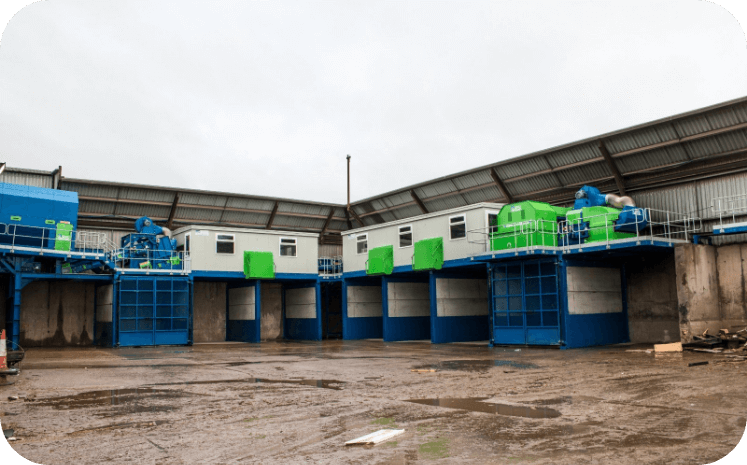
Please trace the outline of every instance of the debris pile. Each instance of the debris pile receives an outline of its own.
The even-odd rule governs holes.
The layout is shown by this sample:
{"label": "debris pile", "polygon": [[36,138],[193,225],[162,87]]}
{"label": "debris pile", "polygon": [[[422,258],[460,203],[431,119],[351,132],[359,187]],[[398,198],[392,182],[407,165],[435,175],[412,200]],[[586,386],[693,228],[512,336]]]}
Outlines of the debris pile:
{"label": "debris pile", "polygon": [[683,349],[698,352],[729,355],[735,361],[742,361],[747,360],[747,328],[735,332],[731,332],[727,329],[723,329],[719,330],[717,335],[710,335],[708,329],[699,336],[694,336],[692,342],[683,344]]}

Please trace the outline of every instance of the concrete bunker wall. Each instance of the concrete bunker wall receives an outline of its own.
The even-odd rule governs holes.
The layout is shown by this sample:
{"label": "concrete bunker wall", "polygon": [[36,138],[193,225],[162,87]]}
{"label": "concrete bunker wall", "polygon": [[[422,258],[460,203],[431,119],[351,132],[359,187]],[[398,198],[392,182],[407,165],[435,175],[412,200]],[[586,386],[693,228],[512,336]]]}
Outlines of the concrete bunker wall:
{"label": "concrete bunker wall", "polygon": [[380,286],[363,286],[347,285],[347,318],[382,317],[382,295]]}
{"label": "concrete bunker wall", "polygon": [[262,282],[261,287],[261,341],[283,339],[283,331],[282,284],[278,283],[268,283]]}
{"label": "concrete bunker wall", "polygon": [[489,302],[486,279],[462,279],[436,278],[437,317],[487,316],[489,312]]}
{"label": "concrete bunker wall", "polygon": [[294,288],[286,290],[285,299],[286,311],[285,318],[311,319],[316,318],[316,287],[307,287],[305,288]]}
{"label": "concrete bunker wall", "polygon": [[37,281],[28,284],[22,292],[20,331],[20,343],[24,348],[31,347],[64,346],[91,345],[93,340],[95,284],[91,282],[77,281]]}
{"label": "concrete bunker wall", "polygon": [[736,244],[717,247],[704,245],[685,244],[675,248],[675,257],[680,335],[682,342],[691,342],[694,335],[699,335],[708,329],[712,335],[720,329],[738,330],[747,326],[747,298],[744,281],[747,277],[747,244]]}
{"label": "concrete bunker wall", "polygon": [[358,339],[383,338],[383,301],[382,290],[380,281],[376,280],[365,283],[346,282],[342,287],[343,299],[343,339]]}
{"label": "concrete bunker wall", "polygon": [[[226,340],[226,282],[195,282],[193,294],[193,343],[219,342]],[[229,313],[233,309],[229,306]],[[254,317],[253,311],[250,317]],[[252,296],[254,289],[252,286]],[[252,305],[254,301],[252,297]]]}
{"label": "concrete bunker wall", "polygon": [[430,317],[430,304],[429,287],[428,283],[408,282],[389,282],[387,287],[388,317],[392,318],[407,317]]}
{"label": "concrete bunker wall", "polygon": [[659,257],[645,257],[640,261],[626,263],[627,301],[629,332],[631,343],[652,343],[671,342],[679,340],[679,318],[677,294],[677,283],[674,254],[667,254]]}

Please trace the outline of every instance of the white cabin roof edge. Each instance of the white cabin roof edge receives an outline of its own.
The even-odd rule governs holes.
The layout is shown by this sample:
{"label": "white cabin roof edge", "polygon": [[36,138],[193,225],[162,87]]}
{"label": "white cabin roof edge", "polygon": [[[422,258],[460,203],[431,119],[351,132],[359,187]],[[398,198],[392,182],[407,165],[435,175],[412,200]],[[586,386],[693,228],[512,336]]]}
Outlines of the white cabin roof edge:
{"label": "white cabin roof edge", "polygon": [[491,208],[500,210],[505,204],[501,203],[492,203],[483,202],[464,206],[420,215],[378,224],[366,226],[354,229],[347,230],[340,233],[344,236],[387,227],[394,225],[411,223],[417,221],[441,216],[445,216],[460,212],[473,210],[483,208]]}
{"label": "white cabin roof edge", "polygon": [[216,231],[240,233],[263,234],[282,236],[316,237],[315,238],[319,237],[319,233],[312,233],[270,229],[272,230],[235,227],[209,226],[207,225],[187,225],[179,228],[172,232],[172,235],[180,234],[192,230],[199,230]]}

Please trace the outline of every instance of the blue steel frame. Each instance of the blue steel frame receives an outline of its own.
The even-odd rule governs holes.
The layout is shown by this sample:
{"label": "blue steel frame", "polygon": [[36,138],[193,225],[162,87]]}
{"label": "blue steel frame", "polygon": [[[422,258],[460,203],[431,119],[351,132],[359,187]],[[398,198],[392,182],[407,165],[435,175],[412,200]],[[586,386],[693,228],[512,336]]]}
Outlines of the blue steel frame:
{"label": "blue steel frame", "polygon": [[[257,279],[255,280],[233,281],[226,282],[226,341],[231,341],[253,343],[259,343],[261,340],[261,280]],[[229,311],[230,305],[230,289],[254,286],[255,300],[254,313],[254,320],[231,320]]]}
{"label": "blue steel frame", "polygon": [[117,346],[188,345],[192,343],[192,300],[193,284],[191,279],[185,277],[150,275],[120,275],[114,280],[117,284],[116,299],[118,305],[116,328]]}
{"label": "blue steel frame", "polygon": [[379,317],[348,317],[348,286],[360,286],[381,287],[381,277],[367,277],[365,278],[359,278],[343,279],[341,289],[342,297],[342,322],[343,340],[372,339],[376,339],[383,338],[383,314]]}
{"label": "blue steel frame", "polygon": [[[586,260],[564,259],[562,263],[561,279],[564,298],[563,326],[564,332],[562,349],[567,349],[630,342],[629,335],[627,299],[627,290],[626,270],[624,262],[614,262],[595,260]],[[580,267],[613,268],[620,270],[621,278],[622,312],[618,313],[604,313],[580,315],[570,315],[568,310],[567,287],[567,267]]]}
{"label": "blue steel frame", "polygon": [[559,260],[547,259],[543,260],[517,260],[495,263],[490,266],[492,333],[491,344],[552,345],[561,345],[561,324],[563,286],[559,283],[560,267]]}
{"label": "blue steel frame", "polygon": [[475,267],[464,268],[459,271],[452,269],[445,271],[429,271],[429,286],[431,309],[431,316],[430,320],[431,328],[431,343],[445,343],[475,341],[484,341],[489,339],[490,335],[489,319],[490,309],[488,304],[488,314],[481,316],[477,315],[469,316],[438,316],[437,301],[437,279],[488,279],[487,272],[487,265]]}
{"label": "blue steel frame", "polygon": [[[322,318],[321,293],[321,286],[318,279],[310,283],[301,283],[283,284],[282,291],[283,327],[284,339],[299,340],[311,340],[318,341],[322,340]],[[286,291],[290,289],[307,288],[311,287],[315,288],[315,307],[316,313],[315,318],[288,318],[286,311]]]}
{"label": "blue steel frame", "polygon": [[382,276],[381,280],[382,300],[383,328],[383,338],[385,342],[431,339],[431,327],[430,316],[420,317],[389,317],[388,294],[388,283],[393,282],[424,283],[429,283],[429,276],[426,271],[407,275],[387,276]]}

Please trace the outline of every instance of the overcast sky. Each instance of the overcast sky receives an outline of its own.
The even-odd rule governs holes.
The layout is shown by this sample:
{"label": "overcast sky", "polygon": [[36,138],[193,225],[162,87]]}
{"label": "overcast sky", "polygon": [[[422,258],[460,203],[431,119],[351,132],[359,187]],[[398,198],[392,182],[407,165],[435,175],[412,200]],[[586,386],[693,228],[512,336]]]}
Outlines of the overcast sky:
{"label": "overcast sky", "polygon": [[352,196],[355,200],[448,174],[747,95],[747,50],[744,32],[726,9],[708,2],[684,0],[655,2],[463,1],[435,2],[413,1],[252,1],[85,1],[53,0],[29,5],[15,15],[3,33],[0,49],[0,158],[11,166],[51,170],[62,164],[64,176],[345,203],[345,154],[352,154]]}

